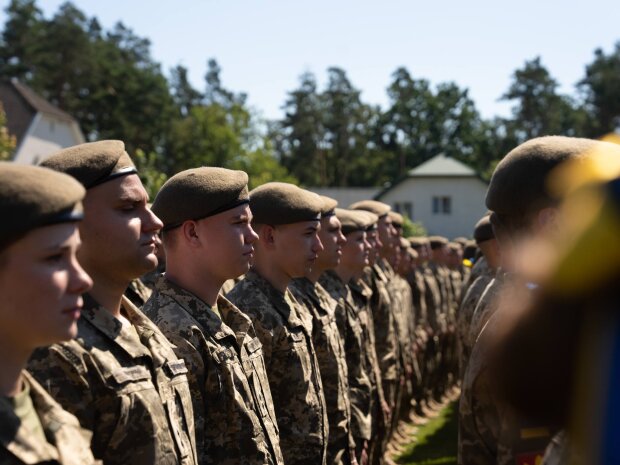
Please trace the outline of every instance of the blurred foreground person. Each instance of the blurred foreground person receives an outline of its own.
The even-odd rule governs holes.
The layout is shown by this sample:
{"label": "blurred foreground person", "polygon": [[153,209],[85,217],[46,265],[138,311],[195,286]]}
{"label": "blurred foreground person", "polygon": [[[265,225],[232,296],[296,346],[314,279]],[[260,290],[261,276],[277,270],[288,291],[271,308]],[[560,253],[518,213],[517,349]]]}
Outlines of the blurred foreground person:
{"label": "blurred foreground person", "polygon": [[287,465],[325,465],[328,440],[328,421],[320,373],[310,329],[302,318],[303,310],[288,288],[292,279],[307,276],[322,248],[318,235],[322,203],[319,196],[291,184],[272,182],[258,187],[250,192],[250,207],[253,216],[252,225],[259,237],[255,244],[255,254],[252,268],[226,297],[252,320],[258,337],[261,341],[279,429],[282,454]]}
{"label": "blurred foreground person", "polygon": [[82,429],[75,417],[63,409],[24,369],[32,352],[38,347],[73,338],[77,332],[77,323],[83,302],[81,294],[89,290],[93,283],[77,262],[76,255],[80,242],[77,224],[83,216],[81,202],[85,193],[83,187],[69,176],[43,168],[0,163],[0,215],[2,219],[2,229],[0,233],[0,292],[2,299],[0,306],[0,410],[0,464],[56,464],[87,465],[95,462],[90,449],[90,432]]}
{"label": "blurred foreground person", "polygon": [[78,322],[78,333],[76,339],[36,351],[28,365],[33,374],[63,406],[77,416],[83,426],[93,431],[92,446],[94,455],[106,464],[163,465],[191,465],[195,463],[194,425],[191,399],[184,361],[176,357],[169,342],[156,326],[123,294],[131,281],[156,267],[155,236],[163,225],[147,206],[148,197],[135,168],[121,141],[99,141],[64,149],[44,161],[45,166],[71,175],[83,184],[87,191],[84,201],[84,219],[79,226],[82,245],[77,257],[94,281],[93,287],[84,297],[84,308]]}
{"label": "blurred foreground person", "polygon": [[[499,335],[494,346],[490,369],[497,382],[497,392],[519,411],[545,422],[559,425],[564,430],[555,436],[548,448],[543,461],[545,465],[560,464],[599,465],[620,463],[620,307],[617,296],[620,280],[620,178],[608,179],[612,176],[620,176],[620,147],[602,143],[597,146],[591,159],[584,163],[574,163],[557,173],[554,184],[573,186],[563,205],[562,212],[564,228],[559,243],[560,251],[549,259],[547,265],[532,261],[529,271],[542,285],[532,305],[513,319],[513,323]],[[541,257],[540,249],[535,245],[525,252],[526,256]]]}
{"label": "blurred foreground person", "polygon": [[522,414],[493,393],[495,381],[489,373],[489,361],[493,353],[489,348],[496,336],[515,314],[527,307],[538,286],[524,276],[525,259],[521,251],[523,245],[534,240],[553,249],[563,227],[559,217],[560,198],[548,189],[548,175],[553,169],[570,160],[585,159],[598,143],[592,140],[553,136],[533,139],[515,148],[500,161],[492,177],[486,199],[487,206],[492,212],[491,221],[501,249],[501,266],[504,273],[501,294],[489,308],[487,322],[474,345],[465,374],[459,410],[459,441],[458,460],[460,464],[498,464],[535,463],[541,459],[545,449],[557,429],[557,425],[543,421],[539,418]]}
{"label": "blurred foreground person", "polygon": [[247,186],[248,178],[246,172],[210,167],[201,167],[180,172],[168,180],[161,188],[153,204],[153,210],[164,223],[163,241],[167,258],[167,272],[158,278],[152,295],[143,309],[174,345],[174,351],[187,365],[195,417],[197,450],[200,464],[283,465],[272,399],[260,343],[250,319],[220,294],[223,283],[248,271],[257,237],[250,225],[252,219]]}

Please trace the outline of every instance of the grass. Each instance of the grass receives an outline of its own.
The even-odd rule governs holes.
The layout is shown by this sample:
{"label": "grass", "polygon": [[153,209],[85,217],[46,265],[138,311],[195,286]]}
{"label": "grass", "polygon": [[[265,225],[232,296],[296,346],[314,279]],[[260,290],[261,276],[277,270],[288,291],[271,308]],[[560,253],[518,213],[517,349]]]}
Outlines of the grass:
{"label": "grass", "polygon": [[438,416],[430,421],[419,429],[416,435],[416,440],[406,448],[405,452],[396,459],[397,463],[404,465],[437,465],[441,464],[456,465],[457,461],[458,409],[458,400],[447,405]]}

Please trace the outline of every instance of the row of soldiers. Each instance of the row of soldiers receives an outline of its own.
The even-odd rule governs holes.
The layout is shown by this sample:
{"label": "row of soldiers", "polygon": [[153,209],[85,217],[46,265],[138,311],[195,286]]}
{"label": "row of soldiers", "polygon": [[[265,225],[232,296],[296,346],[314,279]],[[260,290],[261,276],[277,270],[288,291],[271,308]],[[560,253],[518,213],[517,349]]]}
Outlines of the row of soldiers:
{"label": "row of soldiers", "polygon": [[362,201],[341,210],[336,201],[285,183],[268,183],[249,192],[245,172],[203,166],[176,174],[164,184],[151,205],[135,167],[121,141],[101,141],[64,149],[45,160],[40,167],[0,164],[0,209],[4,225],[0,239],[1,337],[3,350],[0,463],[210,464],[387,464],[395,440],[408,440],[405,423],[433,411],[458,379],[457,305],[469,270],[462,263],[463,248],[440,237],[403,239],[403,218],[379,201]]}

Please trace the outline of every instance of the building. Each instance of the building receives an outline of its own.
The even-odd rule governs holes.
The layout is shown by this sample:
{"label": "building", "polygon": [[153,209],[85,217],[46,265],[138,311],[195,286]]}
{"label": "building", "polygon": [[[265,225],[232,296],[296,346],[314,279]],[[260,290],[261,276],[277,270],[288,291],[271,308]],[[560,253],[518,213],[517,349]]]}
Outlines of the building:
{"label": "building", "polygon": [[378,193],[374,199],[390,204],[393,209],[407,216],[413,221],[421,223],[428,231],[429,235],[440,235],[452,238],[459,236],[471,237],[474,225],[486,212],[485,199],[488,186],[472,168],[457,160],[440,154],[409,171],[407,176]]}
{"label": "building", "polygon": [[6,114],[7,128],[10,134],[16,137],[17,143],[13,160],[18,163],[31,164],[37,164],[51,154],[63,148],[83,143],[85,139],[76,120],[71,116],[53,105],[38,95],[30,88],[14,79],[8,82],[0,82],[0,101]]}

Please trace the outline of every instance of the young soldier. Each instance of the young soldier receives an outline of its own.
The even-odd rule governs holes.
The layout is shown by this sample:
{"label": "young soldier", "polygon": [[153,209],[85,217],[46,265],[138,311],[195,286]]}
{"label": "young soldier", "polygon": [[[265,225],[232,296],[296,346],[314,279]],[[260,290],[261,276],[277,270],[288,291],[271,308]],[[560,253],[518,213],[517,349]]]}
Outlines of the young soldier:
{"label": "young soldier", "polygon": [[253,254],[253,245],[257,238],[250,225],[251,218],[246,173],[219,168],[202,167],[177,173],[163,185],[153,204],[153,210],[164,223],[163,241],[167,259],[166,273],[157,280],[153,294],[143,309],[174,345],[176,354],[186,362],[194,409],[199,464],[283,465],[272,401],[260,343],[249,318],[219,293],[223,283],[248,271]]}
{"label": "young soldier", "polygon": [[76,415],[83,426],[93,431],[92,448],[95,456],[108,464],[195,464],[195,454],[193,414],[185,364],[175,355],[169,342],[154,324],[131,303],[123,294],[131,280],[156,267],[155,236],[163,224],[147,207],[147,194],[121,141],[102,141],[77,146],[60,151],[43,162],[47,166],[72,175],[87,189],[84,205],[84,219],[79,227],[83,243],[78,256],[85,269],[94,279],[93,289],[84,296],[84,309],[78,323],[78,334],[75,340],[54,345],[36,352],[29,365],[35,376],[64,407]]}
{"label": "young soldier", "polygon": [[366,353],[366,349],[370,343],[360,315],[360,309],[356,304],[347,283],[352,279],[361,276],[368,259],[369,246],[365,238],[365,231],[369,222],[369,216],[364,212],[350,210],[336,209],[337,220],[342,224],[342,233],[347,239],[342,248],[342,255],[335,269],[325,271],[320,278],[320,282],[338,304],[337,309],[340,329],[344,340],[348,372],[350,402],[352,415],[351,430],[356,446],[356,458],[365,464],[369,451],[369,442],[372,438],[372,387],[371,376],[373,380],[372,367]]}
{"label": "young soldier", "polygon": [[319,369],[311,336],[300,315],[300,305],[287,288],[292,279],[306,276],[312,267],[322,246],[317,234],[320,227],[320,214],[322,206],[319,196],[291,184],[274,182],[265,184],[250,192],[250,206],[253,216],[252,225],[259,236],[255,246],[255,253],[253,266],[242,281],[238,283],[228,295],[230,300],[252,319],[258,337],[263,345],[264,356],[280,434],[282,454],[287,465],[325,465],[328,436],[328,427],[325,403]]}
{"label": "young soldier", "polygon": [[76,253],[80,243],[77,224],[82,217],[81,201],[85,193],[83,187],[69,176],[39,167],[15,165],[11,163],[0,163],[0,216],[3,220],[0,241],[0,354],[0,463],[9,465],[43,463],[55,463],[69,465],[86,465],[95,463],[90,448],[90,433],[82,429],[74,416],[64,410],[24,369],[31,353],[38,347],[75,337],[82,304],[81,294],[92,286],[92,282],[77,262]]}
{"label": "young soldier", "polygon": [[340,302],[333,299],[326,290],[318,281],[323,272],[337,266],[340,260],[341,250],[346,240],[341,231],[340,222],[335,213],[337,201],[321,195],[322,205],[319,238],[323,246],[314,264],[306,277],[293,279],[289,288],[298,301],[302,303],[312,329],[312,337],[318,360],[325,397],[329,427],[329,437],[327,453],[327,463],[336,465],[355,463],[355,444],[350,430],[351,414],[347,362],[345,358],[345,349],[336,319],[341,317],[338,307]]}

